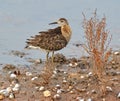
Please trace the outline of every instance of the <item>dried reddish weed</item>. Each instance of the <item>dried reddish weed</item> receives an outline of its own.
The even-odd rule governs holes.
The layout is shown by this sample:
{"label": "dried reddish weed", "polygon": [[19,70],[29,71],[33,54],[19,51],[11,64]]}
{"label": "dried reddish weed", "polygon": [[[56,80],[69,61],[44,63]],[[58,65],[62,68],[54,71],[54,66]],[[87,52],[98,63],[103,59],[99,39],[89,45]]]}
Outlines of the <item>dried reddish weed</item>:
{"label": "dried reddish weed", "polygon": [[108,49],[110,41],[111,41],[111,39],[110,37],[108,41],[108,36],[109,32],[110,31],[106,30],[106,19],[104,16],[100,21],[97,17],[96,10],[93,17],[91,17],[88,21],[86,18],[84,14],[83,13],[84,18],[83,23],[84,32],[85,32],[86,43],[87,44],[83,45],[84,48],[90,56],[92,60],[93,70],[93,71],[95,74],[96,75],[97,75],[100,80],[102,76],[105,72],[105,68],[108,62],[109,56],[110,58],[111,50],[112,49]]}

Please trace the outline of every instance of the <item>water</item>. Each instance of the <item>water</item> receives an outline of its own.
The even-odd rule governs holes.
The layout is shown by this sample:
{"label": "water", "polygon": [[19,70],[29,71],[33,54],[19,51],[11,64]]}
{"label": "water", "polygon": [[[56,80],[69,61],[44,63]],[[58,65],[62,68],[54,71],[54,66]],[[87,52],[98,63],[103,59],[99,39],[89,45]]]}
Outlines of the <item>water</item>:
{"label": "water", "polygon": [[50,0],[0,0],[0,63],[6,63],[23,64],[27,64],[26,60],[23,58],[16,57],[11,55],[5,54],[3,53],[8,53],[12,50],[24,51],[30,54],[26,57],[36,58],[40,58],[45,59],[45,55],[44,52],[35,50],[31,50],[31,51],[24,50],[25,44],[26,39],[33,35],[37,34],[39,31],[44,30],[48,30],[46,29],[57,27],[55,26],[49,26],[48,23],[55,21],[59,18],[63,17],[67,18],[72,28],[73,33],[72,38],[68,46],[59,52],[65,54],[65,56],[70,57],[74,56],[78,57],[85,54],[82,48],[78,48],[74,46],[73,47],[73,43],[82,42],[84,42],[84,35],[82,27],[82,22],[83,18],[82,13],[83,12],[89,17],[91,16],[93,11],[97,8],[97,12],[99,17],[101,18],[105,13],[107,20],[107,27],[110,31],[110,34],[112,34],[112,39],[111,46],[114,50],[119,49],[120,49],[120,20],[119,21],[120,15],[120,5],[119,7],[120,1],[118,0]]}

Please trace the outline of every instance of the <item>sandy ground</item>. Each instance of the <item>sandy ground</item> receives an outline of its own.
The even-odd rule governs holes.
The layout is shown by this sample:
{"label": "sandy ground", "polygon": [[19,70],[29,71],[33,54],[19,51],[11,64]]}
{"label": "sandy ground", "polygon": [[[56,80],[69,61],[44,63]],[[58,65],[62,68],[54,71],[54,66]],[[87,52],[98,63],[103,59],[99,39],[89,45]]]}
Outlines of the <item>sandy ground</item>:
{"label": "sandy ground", "polygon": [[38,61],[32,61],[33,63],[29,66],[22,65],[6,64],[0,64],[1,69],[0,74],[0,99],[3,101],[120,101],[120,94],[119,96],[120,90],[120,52],[116,53],[118,54],[113,53],[111,57],[110,63],[106,66],[105,70],[106,72],[103,79],[106,81],[104,83],[106,92],[104,94],[101,81],[97,79],[97,78],[94,74],[91,68],[90,61],[89,57],[82,57],[79,59],[74,58],[68,59],[66,59],[63,55],[59,54],[57,55],[55,61],[56,61],[54,64],[42,62],[37,60]]}

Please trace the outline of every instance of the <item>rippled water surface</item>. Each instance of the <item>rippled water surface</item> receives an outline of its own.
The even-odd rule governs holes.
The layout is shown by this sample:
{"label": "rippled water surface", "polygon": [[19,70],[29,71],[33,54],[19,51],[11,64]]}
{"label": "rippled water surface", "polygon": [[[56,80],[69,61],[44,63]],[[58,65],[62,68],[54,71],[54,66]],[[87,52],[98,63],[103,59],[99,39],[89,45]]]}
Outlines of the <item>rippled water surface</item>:
{"label": "rippled water surface", "polygon": [[27,64],[25,58],[14,57],[16,56],[9,55],[9,52],[13,50],[23,51],[24,52],[29,53],[29,55],[25,57],[28,58],[40,58],[45,59],[45,55],[44,52],[38,50],[34,50],[28,51],[29,50],[24,50],[25,44],[26,39],[33,35],[37,34],[39,31],[44,30],[48,30],[46,29],[57,27],[55,26],[49,26],[48,23],[52,22],[57,20],[58,18],[63,17],[67,18],[71,26],[73,33],[72,38],[68,46],[59,52],[64,54],[65,56],[70,57],[74,56],[78,57],[85,54],[83,50],[83,49],[75,47],[73,44],[75,43],[79,43],[84,42],[84,35],[82,27],[82,22],[83,18],[82,13],[83,12],[89,17],[91,16],[93,11],[97,8],[97,12],[99,17],[101,18],[105,13],[105,15],[107,19],[107,29],[110,30],[110,34],[112,35],[112,39],[111,46],[114,50],[119,49],[120,49],[120,19],[119,21],[120,15],[120,1],[118,0],[1,0],[0,3],[0,63],[10,63],[23,64]]}

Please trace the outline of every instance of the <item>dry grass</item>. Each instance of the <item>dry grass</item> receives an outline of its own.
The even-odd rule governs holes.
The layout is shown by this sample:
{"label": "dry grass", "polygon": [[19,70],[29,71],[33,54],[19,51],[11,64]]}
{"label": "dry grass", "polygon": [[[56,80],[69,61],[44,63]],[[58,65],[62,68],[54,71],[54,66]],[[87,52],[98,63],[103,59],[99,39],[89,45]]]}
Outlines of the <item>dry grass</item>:
{"label": "dry grass", "polygon": [[55,64],[54,64],[50,62],[46,62],[44,69],[41,75],[41,76],[44,81],[42,85],[48,84],[50,81],[51,77],[53,74],[53,72],[55,68]]}
{"label": "dry grass", "polygon": [[104,16],[100,21],[97,17],[96,10],[93,15],[93,17],[91,17],[91,18],[87,20],[84,14],[82,15],[84,16],[83,25],[86,41],[86,45],[85,43],[83,46],[86,51],[90,56],[90,57],[92,60],[93,73],[100,79],[101,79],[105,72],[105,68],[107,64],[111,53],[111,49],[108,49],[111,39],[111,36],[108,40],[108,36],[109,32],[110,31],[106,30],[106,19]]}

